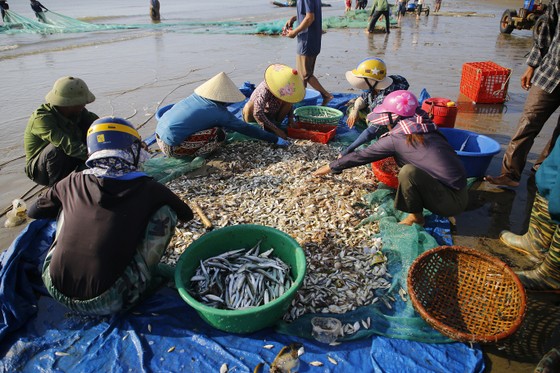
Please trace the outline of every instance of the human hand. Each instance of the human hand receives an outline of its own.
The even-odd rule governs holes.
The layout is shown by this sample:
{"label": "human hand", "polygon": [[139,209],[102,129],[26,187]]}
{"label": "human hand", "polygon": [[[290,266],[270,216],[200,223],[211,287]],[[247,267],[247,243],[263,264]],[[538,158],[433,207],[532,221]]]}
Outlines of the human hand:
{"label": "human hand", "polygon": [[531,83],[532,78],[534,73],[534,67],[528,66],[527,68],[521,77],[521,85],[522,89],[527,90],[529,90],[532,84]]}
{"label": "human hand", "polygon": [[349,128],[353,128],[354,125],[358,116],[358,110],[354,109],[353,108],[347,119],[347,124]]}
{"label": "human hand", "polygon": [[331,173],[331,169],[329,165],[326,165],[321,167],[311,174],[314,176],[322,176]]}
{"label": "human hand", "polygon": [[292,39],[296,37],[298,33],[291,29],[290,29],[287,34],[287,37],[292,38]]}
{"label": "human hand", "polygon": [[288,147],[291,143],[291,142],[280,137],[278,137],[276,144],[277,145],[280,147]]}

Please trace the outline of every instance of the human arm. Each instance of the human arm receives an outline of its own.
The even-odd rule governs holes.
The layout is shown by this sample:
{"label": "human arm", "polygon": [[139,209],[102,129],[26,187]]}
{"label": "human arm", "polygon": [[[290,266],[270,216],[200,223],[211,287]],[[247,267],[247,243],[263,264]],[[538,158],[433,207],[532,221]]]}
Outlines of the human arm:
{"label": "human arm", "polygon": [[349,128],[353,128],[358,117],[359,113],[360,110],[365,108],[367,106],[367,102],[362,98],[364,97],[358,97],[355,101],[353,106],[348,116],[347,120],[347,124]]}
{"label": "human arm", "polygon": [[300,24],[294,29],[290,30],[287,35],[290,38],[294,38],[300,33],[305,30],[313,23],[315,19],[315,15],[311,12],[307,12],[304,18]]}
{"label": "human arm", "polygon": [[55,219],[59,212],[62,207],[62,204],[56,193],[55,189],[56,185],[62,183],[62,180],[54,186],[48,189],[44,194],[40,194],[36,201],[32,203],[27,212],[28,216],[34,219]]}
{"label": "human arm", "polygon": [[185,202],[169,189],[165,186],[157,182],[153,181],[161,194],[163,195],[163,199],[164,203],[168,205],[177,215],[178,219],[184,222],[190,221],[194,216],[193,212],[189,206]]}
{"label": "human arm", "polygon": [[539,67],[543,62],[550,50],[558,27],[558,10],[559,2],[551,2],[542,18],[544,16],[544,21],[538,29],[534,36],[534,40],[532,48],[527,59],[526,64],[533,69],[527,69],[521,78],[521,82],[522,88],[527,89],[530,87],[531,83],[526,81],[533,77],[533,71]]}
{"label": "human arm", "polygon": [[253,102],[253,116],[257,123],[262,126],[266,130],[271,132],[284,139],[287,139],[287,135],[284,131],[277,127],[276,123],[270,120],[266,112],[267,102],[270,108],[276,108],[280,111],[282,107],[282,101],[272,94],[268,89],[260,85],[250,98]]}
{"label": "human arm", "polygon": [[266,131],[257,126],[249,124],[241,120],[236,117],[225,108],[224,107],[222,114],[221,121],[220,119],[218,125],[232,131],[238,132],[244,135],[273,143],[276,143],[278,140],[278,136],[272,133]]}
{"label": "human arm", "polygon": [[31,132],[33,136],[35,136],[43,141],[51,144],[55,147],[63,151],[68,156],[84,160],[87,159],[87,147],[85,143],[85,133],[78,128],[76,128],[72,131],[71,129],[65,129],[64,126],[75,126],[74,124],[68,123],[61,125],[58,119],[54,116],[42,116],[44,117],[35,118],[31,126]]}
{"label": "human arm", "polygon": [[338,173],[345,169],[354,167],[366,164],[392,156],[395,154],[393,142],[391,136],[383,136],[376,142],[361,150],[347,154],[330,163],[329,165],[331,172]]}
{"label": "human arm", "polygon": [[352,144],[345,149],[341,154],[343,156],[352,152],[357,148],[362,145],[372,140],[377,137],[377,133],[379,129],[379,125],[374,125],[365,129]]}
{"label": "human arm", "polygon": [[375,12],[377,5],[377,0],[374,0],[373,3],[372,8],[369,15],[370,19],[372,17],[374,12]]}
{"label": "human arm", "polygon": [[529,90],[532,84],[531,82],[533,77],[535,68],[531,66],[527,66],[527,68],[524,73],[521,77],[521,87],[525,90]]}

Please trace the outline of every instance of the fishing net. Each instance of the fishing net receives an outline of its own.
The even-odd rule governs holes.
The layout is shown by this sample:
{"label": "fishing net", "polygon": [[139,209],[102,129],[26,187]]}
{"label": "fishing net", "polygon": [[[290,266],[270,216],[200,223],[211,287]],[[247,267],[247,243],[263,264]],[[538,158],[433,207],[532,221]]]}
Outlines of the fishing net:
{"label": "fishing net", "polygon": [[[56,33],[74,33],[109,30],[144,29],[162,29],[171,28],[174,32],[214,34],[241,34],[280,35],[287,20],[283,19],[261,22],[233,21],[207,22],[190,22],[139,24],[94,24],[82,21],[51,11],[44,12],[47,23],[22,16],[8,9],[4,22],[4,26],[0,27],[0,33],[12,34],[17,33],[39,33],[43,34]],[[332,16],[323,19],[323,28],[365,28],[368,24],[369,13],[364,10],[348,11],[344,16]],[[380,20],[377,24],[384,28],[384,20]],[[390,23],[394,25],[397,21],[391,18]]]}
{"label": "fishing net", "polygon": [[359,224],[367,224],[374,221],[378,221],[383,245],[383,252],[387,257],[388,269],[392,276],[391,287],[387,290],[377,290],[376,297],[391,296],[396,300],[390,304],[390,309],[384,302],[378,302],[372,305],[360,307],[352,311],[341,314],[306,314],[290,323],[280,322],[277,326],[277,332],[313,339],[311,321],[315,317],[328,317],[337,319],[343,324],[350,324],[361,323],[369,318],[371,320],[369,328],[362,327],[356,332],[337,339],[339,341],[349,341],[377,335],[428,343],[448,343],[453,341],[440,333],[427,324],[415,311],[410,300],[407,295],[400,296],[399,291],[406,290],[407,277],[409,268],[417,256],[427,250],[439,246],[438,242],[426,231],[417,225],[411,226],[398,224],[404,214],[394,208],[394,190],[382,187],[374,192],[365,196],[366,203],[375,208],[373,214]]}
{"label": "fishing net", "polygon": [[180,176],[198,169],[205,164],[205,159],[201,157],[191,158],[178,158],[158,157],[154,157],[145,162],[143,166],[144,172],[161,183],[164,184]]}

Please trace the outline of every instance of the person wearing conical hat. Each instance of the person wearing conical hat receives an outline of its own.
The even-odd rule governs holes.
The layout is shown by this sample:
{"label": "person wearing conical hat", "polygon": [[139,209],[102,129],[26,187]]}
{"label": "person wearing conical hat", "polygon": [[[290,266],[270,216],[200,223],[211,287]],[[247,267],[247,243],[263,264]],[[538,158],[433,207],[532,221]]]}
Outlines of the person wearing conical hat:
{"label": "person wearing conical hat", "polygon": [[24,133],[24,146],[26,157],[25,174],[37,184],[50,186],[62,179],[74,170],[85,169],[85,161],[87,157],[86,137],[89,126],[98,118],[97,114],[88,111],[85,106],[95,100],[95,96],[91,93],[84,80],[68,75],[57,80],[49,93],[45,97],[46,103],[42,104],[30,117]]}
{"label": "person wearing conical hat", "polygon": [[360,129],[365,129],[367,125],[366,117],[376,106],[380,105],[388,94],[397,90],[406,90],[410,87],[408,81],[403,77],[399,75],[387,75],[387,68],[385,62],[378,58],[367,58],[360,62],[355,69],[346,72],[346,79],[353,87],[364,91],[361,95],[348,103],[349,107],[347,111],[347,124],[351,129],[355,125]]}
{"label": "person wearing conical hat", "polygon": [[275,144],[281,146],[287,146],[288,142],[276,135],[256,126],[251,125],[238,118],[228,110],[227,104],[245,101],[245,97],[225,73],[221,72],[195,89],[193,94],[174,105],[161,116],[156,127],[156,140],[161,150],[166,156],[179,158],[184,157],[206,156],[210,154],[223,144],[226,137],[225,130],[238,132],[244,135]]}
{"label": "person wearing conical hat", "polygon": [[286,133],[278,127],[288,115],[288,126],[293,120],[293,104],[300,102],[305,96],[305,89],[303,81],[297,71],[288,66],[281,64],[272,64],[266,70],[264,76],[264,81],[260,83],[251,95],[250,99],[245,105],[243,109],[243,119],[249,123],[255,122],[264,129],[275,134],[283,139],[287,138]]}

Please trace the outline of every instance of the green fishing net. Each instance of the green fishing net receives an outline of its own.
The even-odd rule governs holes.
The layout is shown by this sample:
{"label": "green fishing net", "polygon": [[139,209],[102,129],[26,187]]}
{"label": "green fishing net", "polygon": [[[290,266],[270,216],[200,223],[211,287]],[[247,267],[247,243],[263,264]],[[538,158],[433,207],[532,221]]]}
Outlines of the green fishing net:
{"label": "green fishing net", "polygon": [[[280,35],[287,19],[282,19],[263,22],[231,21],[209,22],[189,22],[138,24],[94,24],[82,21],[51,11],[45,11],[46,23],[22,16],[7,9],[3,27],[0,25],[0,33],[12,34],[17,33],[39,33],[43,34],[60,33],[73,33],[109,30],[144,29],[160,29],[171,28],[176,32],[193,33],[240,34]],[[364,10],[347,11],[344,16],[331,16],[323,19],[323,28],[365,28],[368,24],[369,12]],[[385,20],[379,20],[377,25],[383,28]],[[395,20],[391,18],[389,23],[396,24]]]}
{"label": "green fishing net", "polygon": [[180,176],[198,169],[205,164],[205,159],[201,157],[191,158],[179,158],[155,157],[150,159],[143,164],[143,169],[145,173],[161,183],[164,184]]}
{"label": "green fishing net", "polygon": [[369,328],[360,328],[356,333],[336,339],[340,341],[346,341],[359,339],[375,335],[380,335],[392,338],[411,340],[427,343],[448,343],[453,341],[440,333],[427,324],[415,311],[409,298],[405,296],[406,302],[397,294],[400,289],[407,289],[407,277],[409,268],[418,255],[429,249],[439,246],[435,239],[422,228],[416,225],[410,226],[398,224],[403,213],[394,208],[394,190],[381,187],[374,192],[365,196],[365,201],[372,207],[376,207],[374,213],[359,224],[366,224],[371,221],[379,221],[380,236],[383,242],[383,252],[388,260],[388,269],[392,276],[391,288],[380,291],[375,295],[380,297],[390,295],[395,299],[390,309],[382,302],[378,302],[372,305],[360,307],[352,311],[341,314],[306,314],[290,323],[282,321],[277,325],[276,330],[281,333],[313,339],[311,319],[315,317],[328,317],[337,319],[343,324],[354,324],[370,318],[371,322]]}

